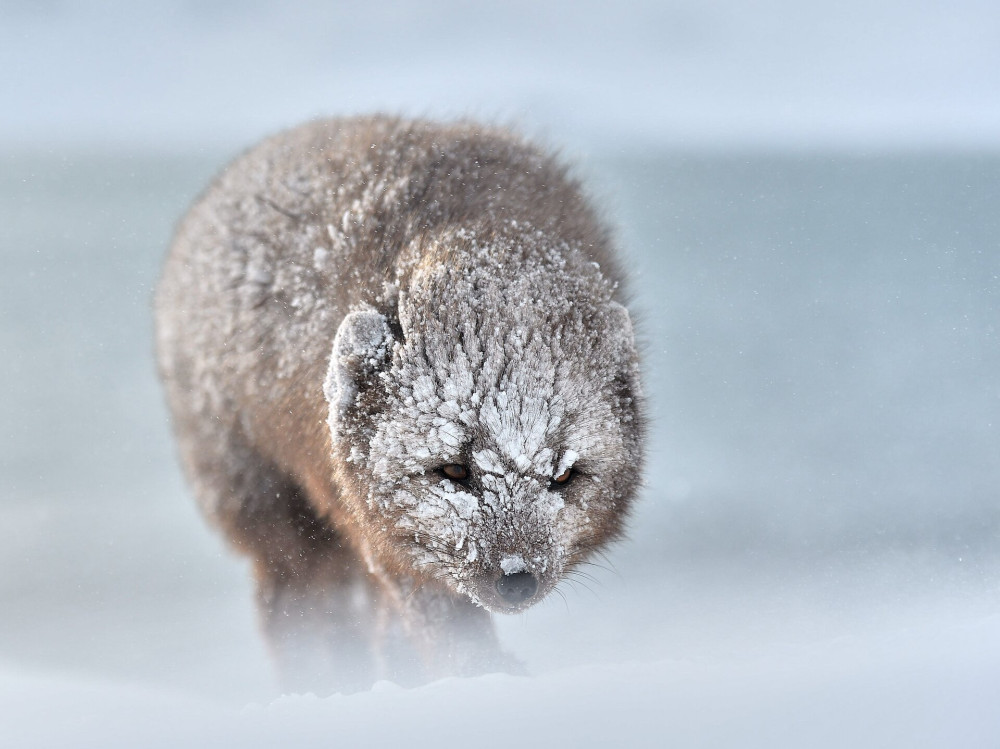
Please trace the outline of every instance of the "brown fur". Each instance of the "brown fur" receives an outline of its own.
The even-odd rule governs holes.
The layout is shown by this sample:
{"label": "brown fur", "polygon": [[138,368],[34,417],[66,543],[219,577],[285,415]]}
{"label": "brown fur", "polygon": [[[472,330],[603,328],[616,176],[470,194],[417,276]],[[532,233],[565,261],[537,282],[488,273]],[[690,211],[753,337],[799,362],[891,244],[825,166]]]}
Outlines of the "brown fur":
{"label": "brown fur", "polygon": [[[395,296],[423,266],[405,266],[407,256],[444,267],[462,259],[438,240],[454,227],[473,227],[479,240],[488,243],[510,235],[510,219],[572,247],[572,267],[600,266],[598,311],[621,293],[621,279],[606,230],[559,162],[506,132],[466,124],[444,125],[375,118],[317,122],[269,139],[235,161],[201,197],[179,227],[157,294],[158,353],[184,466],[207,516],[253,564],[263,625],[290,688],[360,689],[377,676],[412,682],[443,675],[519,668],[499,647],[486,611],[414,561],[410,535],[394,531],[363,501],[371,482],[348,457],[347,447],[332,444],[323,382],[330,364],[330,346],[349,310],[367,306],[383,313],[397,340],[402,337]],[[637,380],[631,368],[614,387],[632,425],[625,432],[631,465],[616,466],[608,481],[617,487],[605,511],[594,505],[592,526],[568,563],[572,565],[619,534],[638,481],[642,434]],[[360,382],[355,420],[364,426],[367,409],[379,409],[383,396],[376,380]],[[594,293],[581,281],[576,310]],[[595,346],[608,337],[598,330]]]}

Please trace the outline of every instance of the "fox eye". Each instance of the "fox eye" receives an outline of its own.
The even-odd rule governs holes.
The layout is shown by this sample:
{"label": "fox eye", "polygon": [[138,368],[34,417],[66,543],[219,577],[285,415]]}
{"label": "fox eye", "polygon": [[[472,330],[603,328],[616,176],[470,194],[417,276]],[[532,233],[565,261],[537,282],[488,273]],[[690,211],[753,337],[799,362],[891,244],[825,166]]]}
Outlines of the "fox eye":
{"label": "fox eye", "polygon": [[575,472],[572,467],[568,467],[561,473],[553,478],[551,483],[561,486],[567,484],[575,474]]}
{"label": "fox eye", "polygon": [[460,464],[447,464],[440,467],[439,471],[448,478],[458,481],[462,481],[468,478],[469,474],[468,468],[464,465]]}

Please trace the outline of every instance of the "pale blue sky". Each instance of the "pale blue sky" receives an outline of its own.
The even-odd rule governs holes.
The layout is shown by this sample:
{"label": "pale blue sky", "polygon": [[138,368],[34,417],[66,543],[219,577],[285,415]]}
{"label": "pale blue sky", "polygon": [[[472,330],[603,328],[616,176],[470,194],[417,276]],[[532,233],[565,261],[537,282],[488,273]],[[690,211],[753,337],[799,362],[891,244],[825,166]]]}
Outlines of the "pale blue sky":
{"label": "pale blue sky", "polygon": [[107,142],[165,146],[243,142],[314,115],[380,110],[437,116],[470,115],[517,122],[528,131],[575,145],[766,146],[956,147],[1000,146],[1000,4],[988,1],[852,0],[824,4],[774,0],[633,0],[611,4],[593,0],[541,3],[522,0],[476,5],[456,1],[339,3],[328,2],[238,3],[10,2],[0,2],[0,136],[9,146]]}

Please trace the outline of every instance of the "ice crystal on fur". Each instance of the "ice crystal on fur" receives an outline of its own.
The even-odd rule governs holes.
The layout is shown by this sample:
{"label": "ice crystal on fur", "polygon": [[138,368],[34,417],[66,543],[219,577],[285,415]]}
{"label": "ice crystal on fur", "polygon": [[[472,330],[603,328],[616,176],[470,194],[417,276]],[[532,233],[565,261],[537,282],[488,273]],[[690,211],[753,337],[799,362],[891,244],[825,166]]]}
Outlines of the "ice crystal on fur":
{"label": "ice crystal on fur", "polygon": [[[557,575],[584,544],[589,519],[583,507],[614,513],[612,486],[599,484],[599,475],[628,451],[628,414],[614,389],[623,376],[635,380],[630,331],[621,327],[621,309],[612,299],[612,286],[578,248],[522,224],[482,239],[469,230],[443,235],[411,263],[406,256],[398,279],[401,338],[392,342],[391,364],[379,375],[384,401],[374,418],[364,463],[375,479],[369,487],[368,502],[414,540],[414,562],[461,584],[489,566],[502,567],[502,559],[525,558],[520,569]],[[572,488],[572,508],[567,512],[564,494],[551,486],[552,478],[579,461],[590,468],[590,477]],[[464,488],[433,474],[440,465],[469,462],[474,488]],[[468,544],[478,550],[475,560],[454,553]]]}

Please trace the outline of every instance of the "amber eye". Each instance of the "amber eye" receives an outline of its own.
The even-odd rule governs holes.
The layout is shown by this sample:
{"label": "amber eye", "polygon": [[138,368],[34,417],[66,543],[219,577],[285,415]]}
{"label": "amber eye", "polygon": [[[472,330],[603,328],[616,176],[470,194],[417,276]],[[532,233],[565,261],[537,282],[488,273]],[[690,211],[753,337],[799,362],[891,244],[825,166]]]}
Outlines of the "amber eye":
{"label": "amber eye", "polygon": [[447,464],[438,469],[447,477],[457,481],[461,481],[467,479],[469,474],[467,467],[461,464]]}
{"label": "amber eye", "polygon": [[552,479],[553,483],[560,485],[563,485],[569,482],[569,481],[574,474],[573,468],[568,467],[560,474],[556,476]]}

